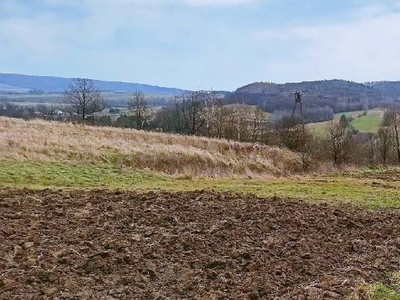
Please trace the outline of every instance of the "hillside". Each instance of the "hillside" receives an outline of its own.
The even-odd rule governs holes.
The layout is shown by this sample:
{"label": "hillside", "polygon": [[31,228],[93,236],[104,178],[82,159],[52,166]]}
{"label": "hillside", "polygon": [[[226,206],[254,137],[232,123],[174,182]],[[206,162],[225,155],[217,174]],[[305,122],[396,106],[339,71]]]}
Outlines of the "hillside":
{"label": "hillside", "polygon": [[106,164],[123,168],[130,168],[160,172],[172,175],[199,176],[225,176],[229,177],[246,176],[281,176],[299,172],[301,168],[300,158],[295,154],[286,150],[261,145],[233,142],[222,140],[157,133],[151,133],[137,130],[99,127],[91,127],[66,123],[49,122],[40,120],[27,121],[0,117],[0,156],[2,160],[68,163],[87,163]]}
{"label": "hillside", "polygon": [[374,89],[363,84],[344,80],[324,80],[320,81],[308,81],[297,83],[290,83],[280,84],[257,82],[259,83],[253,83],[237,89],[236,92],[249,93],[275,94],[279,93],[283,94],[288,93],[292,93],[296,91],[299,91],[306,95],[311,95],[318,94],[326,96],[333,96],[331,97],[358,95],[362,93],[374,93]]}
{"label": "hillside", "polygon": [[244,86],[226,96],[226,103],[233,103],[239,101],[243,101],[248,104],[257,105],[269,112],[273,112],[277,110],[289,110],[293,108],[294,94],[297,91],[302,93],[304,106],[310,108],[317,108],[329,107],[333,109],[335,113],[347,111],[363,110],[380,106],[385,106],[395,104],[400,102],[400,82],[385,82],[365,83],[365,84],[342,80],[324,80],[320,81],[310,81],[306,82],[278,84],[267,82],[257,82]]}
{"label": "hillside", "polygon": [[[68,78],[48,76],[35,76],[16,74],[8,74],[0,73],[0,92],[7,93],[20,92],[39,91],[47,93],[58,93],[63,92],[68,88],[72,81],[72,79]],[[117,92],[133,92],[139,90],[145,93],[160,94],[165,94],[170,95],[182,93],[184,91],[179,89],[162,87],[144,84],[108,81],[94,80],[95,85],[100,91]]]}
{"label": "hillside", "polygon": [[378,82],[374,82],[368,83],[365,85],[369,86],[374,90],[384,95],[397,97],[397,99],[400,95],[400,82],[396,81],[382,81]]}

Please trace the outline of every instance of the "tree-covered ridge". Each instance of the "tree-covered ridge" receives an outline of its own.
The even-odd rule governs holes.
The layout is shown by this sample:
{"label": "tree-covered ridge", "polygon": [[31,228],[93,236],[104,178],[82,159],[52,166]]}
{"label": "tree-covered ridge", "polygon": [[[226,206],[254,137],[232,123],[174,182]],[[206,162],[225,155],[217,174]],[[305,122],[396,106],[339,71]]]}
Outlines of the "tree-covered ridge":
{"label": "tree-covered ridge", "polygon": [[379,106],[384,107],[391,106],[398,103],[400,99],[400,82],[392,82],[360,83],[350,81],[336,80],[307,81],[298,83],[293,83],[277,84],[269,82],[257,82],[239,88],[234,92],[227,94],[225,101],[227,103],[232,103],[239,102],[259,106],[264,110],[271,113],[282,110],[289,110],[293,107],[294,93],[297,91],[302,93],[304,97],[304,105],[309,109],[330,107],[335,113],[347,111],[364,110]]}
{"label": "tree-covered ridge", "polygon": [[[371,86],[364,84],[350,81],[333,79],[335,80],[306,81],[298,83],[292,83],[278,84],[267,82],[261,82],[253,83],[237,89],[236,92],[247,93],[275,94],[278,93],[291,93],[295,91],[299,91],[305,94],[319,94],[327,96],[344,96],[359,95],[360,93],[375,94],[377,91]],[[398,84],[400,88],[400,82]]]}

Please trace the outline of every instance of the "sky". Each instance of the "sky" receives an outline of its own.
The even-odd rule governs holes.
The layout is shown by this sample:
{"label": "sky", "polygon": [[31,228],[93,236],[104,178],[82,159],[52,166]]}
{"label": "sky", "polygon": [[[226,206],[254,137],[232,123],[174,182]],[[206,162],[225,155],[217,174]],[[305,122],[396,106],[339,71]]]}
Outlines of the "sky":
{"label": "sky", "polygon": [[330,79],[342,79],[360,82],[386,80],[400,80],[400,0],[203,0],[0,0],[0,73],[12,73],[69,77],[84,77],[103,80],[122,81],[188,89],[232,90],[253,82],[265,81],[278,83]]}

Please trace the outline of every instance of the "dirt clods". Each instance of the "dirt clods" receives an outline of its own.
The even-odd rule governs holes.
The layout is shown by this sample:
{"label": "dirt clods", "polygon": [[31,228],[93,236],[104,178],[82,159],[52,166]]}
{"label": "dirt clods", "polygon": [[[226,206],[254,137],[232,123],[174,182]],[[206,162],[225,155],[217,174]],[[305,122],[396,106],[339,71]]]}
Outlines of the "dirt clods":
{"label": "dirt clods", "polygon": [[351,294],[359,283],[386,282],[389,272],[398,271],[400,254],[400,213],[386,211],[373,212],[353,207],[333,207],[326,205],[313,205],[301,201],[283,200],[209,191],[173,193],[148,193],[96,191],[58,191],[0,190],[0,299],[240,299],[344,299]]}

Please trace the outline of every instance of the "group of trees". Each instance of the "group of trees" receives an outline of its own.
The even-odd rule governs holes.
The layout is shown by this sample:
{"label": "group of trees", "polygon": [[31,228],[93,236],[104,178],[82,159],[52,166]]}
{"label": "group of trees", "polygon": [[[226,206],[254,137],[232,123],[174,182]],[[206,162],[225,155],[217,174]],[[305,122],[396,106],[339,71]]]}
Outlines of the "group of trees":
{"label": "group of trees", "polygon": [[223,138],[248,142],[257,142],[264,143],[267,135],[266,117],[266,113],[259,108],[254,107],[238,103],[231,105],[223,105],[222,100],[216,97],[216,93],[209,91],[197,91],[187,93],[176,98],[173,104],[157,110],[151,123],[151,128],[166,132],[170,132],[182,134],[197,135],[219,138]]}
{"label": "group of trees", "polygon": [[400,164],[400,112],[395,108],[390,108],[385,111],[382,127],[379,130],[377,136],[377,141],[376,145],[379,150],[379,156],[381,163],[385,165],[394,161]]}
{"label": "group of trees", "polygon": [[[291,116],[287,110],[276,111],[273,115],[268,118],[265,112],[258,107],[246,105],[238,100],[233,104],[228,105],[212,91],[194,91],[178,96],[173,103],[157,110],[151,115],[149,108],[143,93],[137,91],[129,102],[128,108],[131,114],[127,115],[122,115],[113,123],[109,116],[102,116],[97,118],[97,123],[102,124],[136,128],[183,134],[222,138],[247,142],[253,142],[288,148],[293,151],[300,153],[303,160],[303,165],[305,169],[312,167],[313,163],[330,162],[337,166],[348,164],[367,164],[380,163],[385,165],[391,163],[400,163],[400,119],[398,110],[394,107],[386,110],[382,126],[377,134],[360,134],[352,126],[348,117],[342,115],[339,121],[332,120],[328,123],[325,137],[319,137],[311,134],[304,124],[313,121],[321,121],[333,118],[334,110],[328,106],[304,109],[303,118]],[[75,113],[84,120],[93,113],[103,108],[103,103],[99,93],[94,88],[92,82],[82,79],[74,81],[74,86],[67,94],[67,98]],[[338,102],[342,109],[347,101]]]}
{"label": "group of trees", "polygon": [[[333,119],[334,115],[334,110],[333,108],[329,106],[317,107],[311,108],[306,106],[303,110],[303,114],[304,122],[307,123],[312,123],[328,121]],[[284,118],[291,117],[292,111],[292,109],[286,109],[284,110],[275,110],[271,116],[274,119],[279,121]],[[292,107],[293,105],[293,99],[292,101]]]}
{"label": "group of trees", "polygon": [[344,165],[389,165],[400,164],[400,111],[394,107],[386,109],[384,116],[382,125],[376,134],[370,133],[359,133],[351,124],[349,119],[343,114],[339,121],[331,121],[328,123],[326,136],[322,137],[312,137],[313,141],[313,147],[310,151],[314,162],[322,163],[330,160],[337,168]]}
{"label": "group of trees", "polygon": [[[74,79],[69,89],[65,93],[67,103],[70,107],[73,115],[83,122],[85,122],[89,119],[94,125],[95,123],[107,126],[112,126],[113,124],[110,116],[95,116],[95,113],[101,112],[106,106],[105,101],[98,90],[96,89],[92,80],[84,78]],[[147,103],[143,93],[137,90],[132,99],[129,100],[128,105],[129,110],[133,112],[133,116],[120,116],[123,118],[119,122],[126,126],[123,127],[134,127],[140,130],[145,128],[150,119],[150,116]],[[134,124],[136,126],[128,126]]]}
{"label": "group of trees", "polygon": [[3,102],[5,103],[0,103],[0,116],[4,116],[9,117],[26,119],[35,118],[43,118],[51,120],[63,120],[62,116],[58,113],[62,107],[56,106],[51,106],[42,104],[32,105],[20,105],[8,102]]}
{"label": "group of trees", "polygon": [[[346,96],[338,97],[307,94],[307,109],[321,109],[328,107],[335,113],[351,111],[366,110],[379,106],[384,103],[392,104],[394,100],[388,100],[384,102],[384,99],[374,100],[376,98],[363,97],[354,95],[352,96]],[[278,93],[274,94],[240,92],[236,92],[225,95],[227,96],[223,99],[225,104],[230,104],[235,103],[239,100],[243,101],[244,100],[246,104],[255,105],[263,109],[264,111],[272,113],[279,111],[283,111],[287,110],[290,111],[293,105],[293,92]],[[328,115],[323,121],[330,120]],[[313,123],[315,120],[311,120]]]}

